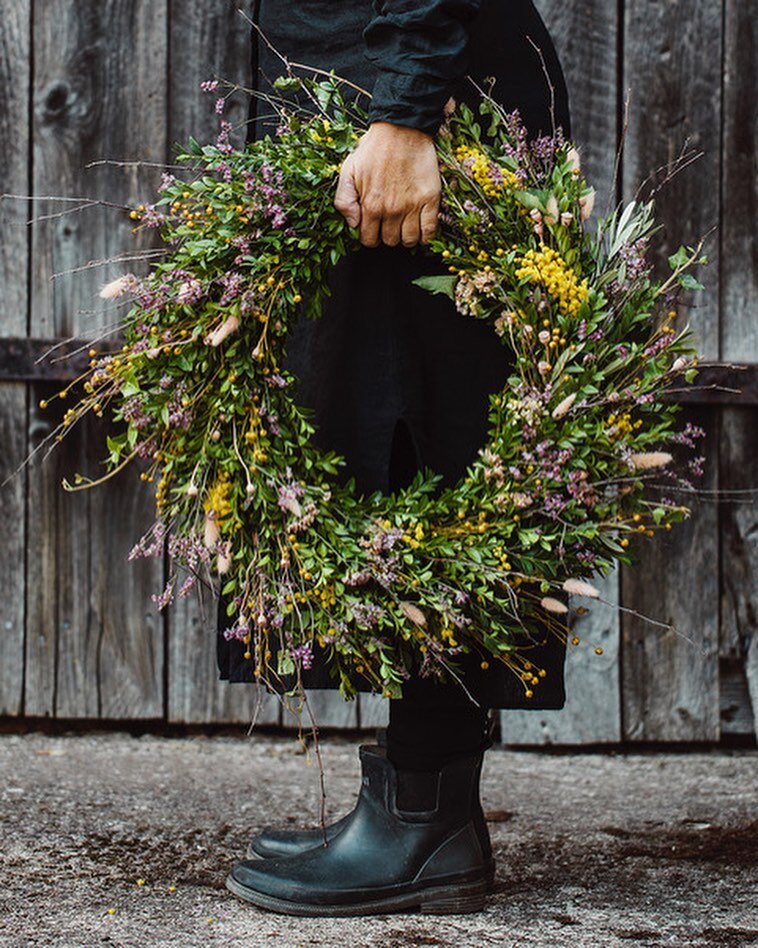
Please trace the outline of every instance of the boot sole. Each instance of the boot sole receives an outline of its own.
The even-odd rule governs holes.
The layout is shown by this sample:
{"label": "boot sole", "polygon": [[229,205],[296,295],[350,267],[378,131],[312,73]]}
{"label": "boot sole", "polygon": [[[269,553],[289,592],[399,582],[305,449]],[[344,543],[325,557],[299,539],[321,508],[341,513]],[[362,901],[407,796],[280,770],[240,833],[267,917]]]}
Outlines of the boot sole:
{"label": "boot sole", "polygon": [[481,911],[485,906],[490,885],[485,878],[480,881],[431,887],[414,892],[347,904],[317,904],[302,903],[276,898],[241,885],[231,875],[226,878],[226,888],[240,898],[259,907],[276,913],[304,917],[342,917],[366,915],[378,915],[414,910],[421,914],[437,915],[464,914]]}

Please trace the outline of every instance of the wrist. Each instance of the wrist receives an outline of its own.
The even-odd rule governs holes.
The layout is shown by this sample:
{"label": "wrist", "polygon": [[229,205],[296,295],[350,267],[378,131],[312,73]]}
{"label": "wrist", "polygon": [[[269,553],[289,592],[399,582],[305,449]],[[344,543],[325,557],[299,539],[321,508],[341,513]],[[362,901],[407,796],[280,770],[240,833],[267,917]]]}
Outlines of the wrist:
{"label": "wrist", "polygon": [[411,141],[426,142],[434,142],[434,137],[425,131],[410,125],[404,125],[382,120],[377,120],[369,123],[369,131],[374,130],[374,134]]}

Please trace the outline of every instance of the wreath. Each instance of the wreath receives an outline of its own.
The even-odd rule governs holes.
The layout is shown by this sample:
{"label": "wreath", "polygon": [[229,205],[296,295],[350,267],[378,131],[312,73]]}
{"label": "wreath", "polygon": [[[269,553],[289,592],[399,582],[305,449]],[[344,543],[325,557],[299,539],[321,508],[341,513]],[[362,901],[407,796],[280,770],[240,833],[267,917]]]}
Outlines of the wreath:
{"label": "wreath", "polygon": [[[632,545],[686,517],[689,510],[665,496],[686,478],[668,451],[674,443],[692,448],[703,432],[691,426],[675,430],[676,404],[664,395],[677,377],[694,378],[695,355],[688,330],[673,327],[680,292],[701,286],[687,271],[705,261],[698,248],[683,247],[670,258],[671,276],[656,280],[646,255],[655,224],[652,201],[627,203],[589,227],[595,193],[582,176],[577,149],[559,133],[530,140],[520,119],[482,90],[477,111],[459,103],[435,138],[442,181],[440,227],[426,250],[444,260],[448,272],[415,280],[427,291],[449,295],[463,319],[484,320],[496,333],[514,367],[505,387],[489,397],[487,441],[456,485],[439,490],[441,476],[425,467],[402,491],[362,495],[340,475],[345,458],[313,444],[313,415],[291,397],[296,378],[281,367],[289,329],[297,315],[320,317],[331,267],[358,246],[357,234],[332,204],[339,168],[366,126],[366,112],[342,95],[342,80],[330,76],[279,79],[277,133],[235,149],[224,118],[214,145],[190,140],[175,160],[189,164],[184,179],[164,171],[157,201],[131,209],[135,230],[155,228],[166,249],[144,278],[128,272],[102,287],[101,297],[131,304],[119,323],[124,345],[119,351],[92,349],[77,401],[62,417],[58,441],[89,412],[114,419],[102,477],[77,476],[63,486],[73,491],[99,484],[133,461],[142,464],[141,478],[155,485],[156,520],[129,557],[169,554],[172,569],[166,589],[153,597],[162,608],[200,583],[218,582],[229,603],[227,638],[240,639],[256,676],[272,685],[311,666],[318,643],[345,698],[363,687],[396,697],[412,668],[422,675],[455,676],[461,653],[475,653],[483,668],[501,662],[516,675],[530,698],[547,673],[530,656],[530,645],[547,630],[564,641],[571,636],[566,595],[598,598],[590,579],[631,558]],[[306,107],[285,98],[292,90],[306,95]],[[216,80],[202,86],[215,94]]]}

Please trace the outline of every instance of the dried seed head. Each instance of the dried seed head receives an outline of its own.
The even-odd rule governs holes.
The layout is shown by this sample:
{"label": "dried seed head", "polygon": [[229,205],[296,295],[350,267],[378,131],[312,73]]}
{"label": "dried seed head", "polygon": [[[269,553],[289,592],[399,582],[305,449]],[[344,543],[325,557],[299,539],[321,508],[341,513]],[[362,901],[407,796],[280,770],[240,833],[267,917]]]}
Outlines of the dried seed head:
{"label": "dried seed head", "polygon": [[580,212],[580,216],[582,221],[588,220],[592,213],[595,201],[595,192],[594,189],[579,198]]}
{"label": "dried seed head", "polygon": [[568,612],[568,609],[566,605],[560,601],[552,597],[545,597],[540,600],[540,605],[547,611],[558,614],[564,614]]}
{"label": "dried seed head", "polygon": [[215,516],[207,515],[205,520],[204,531],[204,543],[207,549],[215,546],[220,537],[220,530],[215,518]]}
{"label": "dried seed head", "polygon": [[405,616],[417,625],[418,625],[425,629],[427,623],[426,616],[422,610],[412,603],[405,601],[400,601],[400,607]]}
{"label": "dried seed head", "polygon": [[630,460],[633,467],[638,470],[643,470],[652,469],[665,466],[672,461],[672,455],[666,452],[644,452],[631,455]]}
{"label": "dried seed head", "polygon": [[580,168],[580,157],[576,147],[571,147],[567,154],[567,162],[570,169],[578,171]]}
{"label": "dried seed head", "polygon": [[136,284],[136,277],[131,273],[127,273],[105,284],[103,284],[99,292],[100,298],[109,299],[117,298],[123,295]]}
{"label": "dried seed head", "polygon": [[572,406],[576,398],[576,393],[571,393],[560,402],[553,411],[552,414],[553,419],[557,420],[566,415]]}
{"label": "dried seed head", "polygon": [[563,590],[571,595],[581,596],[591,598],[599,598],[599,591],[592,585],[584,580],[569,578],[563,584]]}
{"label": "dried seed head", "polygon": [[220,326],[206,337],[205,342],[212,347],[216,347],[239,328],[240,320],[235,314],[231,314]]}

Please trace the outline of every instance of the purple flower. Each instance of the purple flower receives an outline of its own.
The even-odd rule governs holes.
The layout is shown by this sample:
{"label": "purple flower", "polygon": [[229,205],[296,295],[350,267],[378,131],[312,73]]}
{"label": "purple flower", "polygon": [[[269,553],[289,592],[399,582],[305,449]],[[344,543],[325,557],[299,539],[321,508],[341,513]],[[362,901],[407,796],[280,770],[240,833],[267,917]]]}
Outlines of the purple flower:
{"label": "purple flower", "polygon": [[312,644],[306,641],[303,645],[290,649],[290,655],[294,662],[299,665],[305,670],[309,670],[313,664],[313,657]]}
{"label": "purple flower", "polygon": [[146,429],[150,423],[150,419],[145,411],[142,399],[142,396],[137,395],[130,398],[125,402],[122,411],[123,417],[135,428],[139,431]]}

